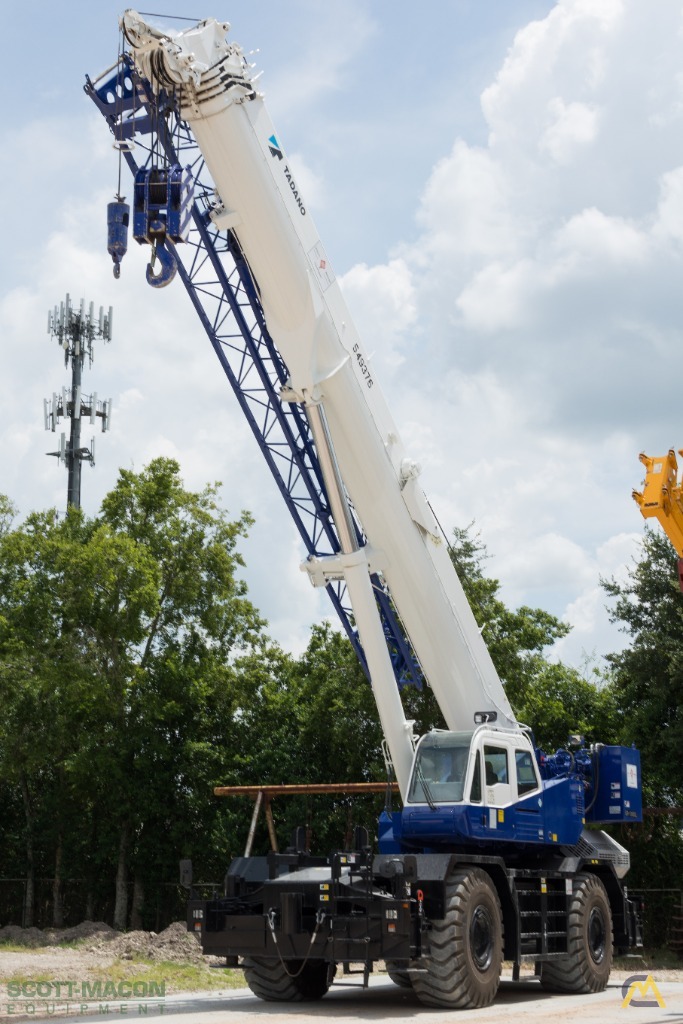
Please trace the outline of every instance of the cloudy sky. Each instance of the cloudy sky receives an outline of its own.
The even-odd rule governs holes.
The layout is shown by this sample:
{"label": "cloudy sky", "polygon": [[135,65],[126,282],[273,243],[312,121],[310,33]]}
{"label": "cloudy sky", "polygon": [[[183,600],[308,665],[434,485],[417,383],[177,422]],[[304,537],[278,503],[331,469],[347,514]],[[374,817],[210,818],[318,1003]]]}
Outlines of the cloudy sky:
{"label": "cloudy sky", "polygon": [[[598,577],[625,572],[643,527],[630,491],[643,478],[637,453],[659,454],[683,442],[678,373],[682,368],[683,122],[683,2],[679,0],[449,0],[417,6],[404,0],[289,0],[213,0],[210,8],[163,0],[159,13],[230,20],[234,39],[255,56],[268,106],[338,275],[407,448],[423,468],[422,483],[445,529],[475,521],[506,602],[543,607],[573,624],[557,655],[577,665],[616,649],[621,637],[608,623]],[[93,78],[116,60],[120,6],[107,0],[60,5],[26,1],[3,54],[4,135],[1,156],[5,205],[0,307],[1,368],[0,487],[23,511],[65,503],[66,470],[44,454],[56,445],[43,428],[42,399],[69,382],[58,349],[46,332],[47,310],[69,293],[114,308],[114,342],[98,348],[83,388],[114,399],[112,431],[96,440],[97,468],[83,470],[83,506],[94,514],[121,466],[138,468],[160,453],[178,458],[189,487],[220,479],[229,511],[251,510],[257,521],[243,548],[251,597],[269,620],[271,633],[289,650],[302,650],[309,625],[328,612],[298,568],[303,551],[178,280],[165,291],[148,288],[144,276],[147,254],[133,244],[116,283],[106,251],[106,206],[116,189],[116,158],[106,126],[81,89],[86,72]]]}

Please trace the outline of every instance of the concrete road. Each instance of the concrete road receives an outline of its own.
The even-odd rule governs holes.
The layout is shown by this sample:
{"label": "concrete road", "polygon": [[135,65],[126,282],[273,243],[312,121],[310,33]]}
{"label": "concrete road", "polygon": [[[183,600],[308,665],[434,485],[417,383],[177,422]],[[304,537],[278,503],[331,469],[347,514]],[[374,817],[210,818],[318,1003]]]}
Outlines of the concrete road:
{"label": "concrete road", "polygon": [[[433,1010],[422,1006],[412,992],[395,986],[386,976],[371,977],[369,989],[349,984],[354,979],[339,979],[322,1001],[302,1004],[277,1004],[260,1001],[246,989],[207,994],[170,996],[161,1001],[109,1003],[106,1013],[100,1013],[98,1005],[72,1003],[67,1011],[71,1019],[80,1022],[110,1022],[122,1019],[156,1021],[171,1017],[173,1024],[312,1024],[328,1020],[334,1024],[357,1024],[362,1021],[413,1021],[417,1024],[434,1024],[445,1021],[466,1024],[474,1020],[483,1024],[518,1024],[521,1016],[525,1024],[628,1024],[683,1024],[683,982],[655,981],[663,1007],[648,992],[645,997],[634,991],[630,1005],[623,1006],[622,980],[614,980],[603,993],[587,996],[566,996],[543,993],[536,981],[519,982],[503,981],[495,1003],[486,1009],[473,1011],[453,1011]],[[37,1016],[46,1009],[37,1002],[27,1019],[42,1024],[61,1018],[65,1006],[50,1008],[46,1017]],[[1,1007],[0,1017],[3,1021],[20,1019],[16,1011],[5,1017],[7,1007]],[[655,1004],[651,1006],[639,1005],[644,997]]]}

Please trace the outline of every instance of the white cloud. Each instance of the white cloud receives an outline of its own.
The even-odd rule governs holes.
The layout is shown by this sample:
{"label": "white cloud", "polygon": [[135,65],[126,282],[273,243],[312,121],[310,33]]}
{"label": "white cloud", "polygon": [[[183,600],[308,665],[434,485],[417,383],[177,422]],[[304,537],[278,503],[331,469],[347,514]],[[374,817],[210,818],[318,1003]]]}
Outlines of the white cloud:
{"label": "white cloud", "polygon": [[554,161],[560,164],[569,163],[582,147],[592,143],[597,136],[599,117],[598,111],[586,104],[575,102],[565,103],[561,97],[555,97],[548,102],[549,125],[540,137],[539,150],[547,152]]}
{"label": "white cloud", "polygon": [[663,173],[660,178],[660,198],[657,211],[657,218],[654,229],[655,234],[663,237],[665,241],[669,239],[683,243],[683,166],[679,166],[673,170]]}
{"label": "white cloud", "polygon": [[415,325],[417,314],[414,290],[410,271],[402,259],[393,259],[388,264],[371,267],[361,263],[352,268],[339,280],[346,299],[353,313],[355,321],[363,325],[363,335],[369,346],[369,358],[377,360],[390,371],[402,365],[403,357],[400,351],[404,334]]}
{"label": "white cloud", "polygon": [[[490,139],[493,146],[546,130],[548,111],[564,114],[565,126],[558,129],[558,144],[562,136],[586,134],[587,119],[582,97],[594,94],[604,81],[607,71],[609,43],[614,39],[620,22],[626,15],[627,4],[621,0],[560,0],[544,20],[532,22],[518,32],[505,61],[495,80],[482,94],[482,108],[491,131]],[[523,106],[526,117],[521,121],[518,114]]]}
{"label": "white cloud", "polygon": [[520,225],[514,211],[514,204],[505,169],[484,149],[468,146],[463,140],[457,139],[449,156],[437,163],[426,186],[418,214],[418,222],[425,232],[421,245],[422,250],[435,262],[453,254],[468,259],[517,251]]}
{"label": "white cloud", "polygon": [[596,268],[604,272],[605,264],[640,263],[647,259],[649,244],[648,235],[623,217],[608,216],[594,207],[582,211],[571,218],[558,229],[553,241],[560,261],[565,260],[575,269],[583,267],[586,272],[595,273]]}
{"label": "white cloud", "polygon": [[[442,117],[433,116],[434,167],[419,196],[403,204],[402,243],[375,267],[361,261],[342,277],[344,289],[411,456],[423,464],[423,484],[446,531],[475,519],[508,602],[540,605],[574,624],[574,633],[557,650],[576,661],[583,650],[604,653],[620,641],[608,623],[598,577],[625,571],[641,521],[629,494],[641,475],[637,454],[683,443],[678,385],[683,369],[680,282],[683,277],[683,19],[679,0],[658,0],[656,18],[641,0],[559,0],[549,13],[520,30],[480,100],[483,122],[474,137],[444,138]],[[116,188],[116,168],[109,135],[98,114],[39,120],[6,133],[3,168],[6,193],[24,197],[6,210],[5,236],[18,240],[3,280],[0,326],[7,361],[0,387],[4,416],[0,440],[4,454],[2,488],[27,508],[65,501],[65,470],[44,455],[55,439],[42,433],[42,399],[66,382],[64,367],[45,332],[46,310],[67,292],[115,307],[114,342],[98,351],[86,385],[114,399],[113,432],[98,439],[98,467],[84,478],[85,508],[93,512],[122,465],[139,467],[161,451],[178,458],[189,487],[223,478],[229,510],[252,509],[258,521],[244,547],[250,592],[284,642],[299,650],[308,626],[327,606],[298,571],[302,549],[179,281],[159,294],[144,284],[145,251],[132,243],[116,284],[105,251],[105,206]],[[265,62],[265,93],[279,132],[299,123],[293,156],[308,199],[328,220],[323,243],[335,253],[334,231],[358,233],[359,245],[377,246],[353,206],[342,206],[325,155],[339,155],[352,132],[381,141],[386,164],[350,167],[353,190],[381,203],[383,189],[412,138],[408,123],[400,137],[373,106],[381,69],[370,79],[369,42],[381,54],[381,19],[366,3],[314,7],[302,30],[285,41],[279,68]],[[429,91],[424,58],[406,49],[404,87]],[[345,102],[345,87],[362,79],[351,119],[339,128],[336,112]],[[25,240],[27,198],[31,207],[32,239]],[[49,170],[40,159],[18,160],[16,154],[49,155]]]}
{"label": "white cloud", "polygon": [[309,166],[304,155],[300,152],[295,152],[288,155],[288,159],[294,173],[300,193],[304,198],[306,206],[310,209],[319,210],[325,207],[327,200],[326,188],[324,179]]}
{"label": "white cloud", "polygon": [[463,324],[477,332],[486,334],[503,330],[508,331],[523,326],[530,311],[533,294],[544,283],[531,259],[523,259],[508,266],[497,260],[487,264],[473,275],[456,300],[456,307],[463,316]]}
{"label": "white cloud", "polygon": [[353,66],[354,59],[366,46],[378,29],[377,23],[368,13],[363,4],[351,0],[343,5],[330,4],[316,11],[316,16],[298,20],[300,30],[290,42],[288,63],[264,76],[265,84],[264,89],[271,112],[275,115],[281,112],[285,117],[292,110],[298,111],[300,115],[328,93],[334,93],[341,89]]}
{"label": "white cloud", "polygon": [[563,621],[571,626],[572,631],[569,636],[559,641],[553,653],[555,658],[564,659],[579,665],[586,658],[592,659],[611,651],[617,651],[627,644],[627,640],[610,622],[609,604],[606,593],[598,581],[604,579],[625,583],[629,569],[639,556],[642,536],[635,533],[621,533],[607,539],[604,543],[599,545],[593,556],[593,564],[590,574],[592,581],[580,591],[575,599],[569,602],[562,617]]}
{"label": "white cloud", "polygon": [[[403,375],[391,382],[401,390],[399,423],[423,420],[431,426],[418,440],[428,453],[412,452],[424,465],[423,481],[442,523],[463,525],[474,518],[491,553],[490,570],[501,581],[506,601],[541,605],[572,624],[574,632],[557,650],[578,664],[586,651],[604,654],[624,642],[609,621],[599,577],[623,574],[633,555],[641,521],[630,494],[641,475],[636,456],[641,449],[666,450],[681,431],[677,385],[683,369],[679,299],[683,257],[683,149],[671,147],[672,96],[679,98],[683,42],[672,27],[680,24],[680,4],[664,1],[658,19],[647,18],[636,0],[605,2],[560,0],[547,17],[520,30],[494,82],[481,95],[490,138],[485,148],[458,138],[448,155],[437,162],[423,191],[417,217],[421,234],[416,244],[399,247],[410,276],[421,334],[404,348]],[[431,366],[425,395],[418,393],[425,361]],[[656,115],[661,112],[669,125],[665,134]],[[368,289],[378,269],[365,273]]]}

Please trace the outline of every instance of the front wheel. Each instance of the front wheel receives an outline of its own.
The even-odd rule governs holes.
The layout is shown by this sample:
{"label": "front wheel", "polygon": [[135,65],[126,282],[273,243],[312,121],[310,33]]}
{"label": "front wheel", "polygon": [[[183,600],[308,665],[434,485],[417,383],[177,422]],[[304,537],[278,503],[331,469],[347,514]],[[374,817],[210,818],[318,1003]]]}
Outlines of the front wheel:
{"label": "front wheel", "polygon": [[501,908],[496,890],[489,876],[481,869],[474,868],[453,873],[446,883],[445,918],[432,922],[430,933],[430,955],[422,960],[412,980],[414,990],[422,1003],[429,1006],[453,1009],[472,1009],[487,1006],[494,1000],[499,987],[503,950],[503,929]]}
{"label": "front wheel", "polygon": [[285,961],[245,958],[242,966],[247,984],[255,996],[266,1001],[312,1001],[320,999],[327,993],[335,975],[335,965],[321,960],[309,960],[302,966],[302,960]]}
{"label": "front wheel", "polygon": [[567,957],[540,963],[540,978],[543,988],[550,991],[587,994],[604,991],[611,971],[613,951],[612,916],[608,897],[603,884],[595,875],[584,873],[576,877],[567,922]]}

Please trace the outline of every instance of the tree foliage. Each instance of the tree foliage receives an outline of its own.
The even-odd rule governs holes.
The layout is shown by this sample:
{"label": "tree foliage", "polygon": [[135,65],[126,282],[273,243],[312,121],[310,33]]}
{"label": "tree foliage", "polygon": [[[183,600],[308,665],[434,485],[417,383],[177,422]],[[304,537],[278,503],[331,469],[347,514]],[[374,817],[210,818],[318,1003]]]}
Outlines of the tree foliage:
{"label": "tree foliage", "polygon": [[603,581],[604,589],[614,602],[611,617],[629,638],[629,646],[622,651],[607,656],[613,671],[614,691],[623,715],[622,734],[625,742],[633,742],[640,748],[643,762],[643,776],[651,803],[683,804],[683,619],[683,597],[679,587],[676,555],[667,538],[659,531],[645,530],[640,559],[632,567],[625,582]]}
{"label": "tree foliage", "polygon": [[500,582],[485,574],[486,548],[472,531],[471,525],[454,529],[451,557],[477,622],[518,720],[531,727],[538,744],[550,750],[565,744],[570,734],[582,733],[590,740],[612,741],[614,736],[614,701],[608,688],[597,686],[572,667],[550,660],[553,644],[569,632],[569,627],[551,614],[541,609],[524,606],[514,609],[507,607],[500,597]]}
{"label": "tree foliage", "polygon": [[217,813],[210,793],[225,775],[237,710],[239,662],[261,643],[263,624],[236,572],[242,561],[235,547],[251,521],[245,514],[232,523],[217,503],[215,486],[196,494],[183,488],[176,462],[158,458],[139,474],[124,470],[97,518],[89,520],[73,508],[61,521],[54,511],[30,515],[23,525],[0,534],[0,691],[7,711],[0,730],[0,759],[5,779],[13,779],[23,794],[27,863],[42,859],[44,873],[58,870],[46,861],[49,848],[56,864],[77,863],[88,887],[99,888],[103,869],[116,874],[115,924],[125,928],[130,909],[131,877],[136,879],[136,916],[142,914],[145,888],[162,866],[167,879],[181,849],[197,845],[191,833]]}
{"label": "tree foliage", "polygon": [[[177,859],[191,856],[198,880],[219,882],[231,857],[242,853],[253,806],[247,799],[219,800],[212,795],[216,785],[381,781],[385,778],[381,728],[371,690],[347,638],[327,624],[313,626],[307,648],[298,658],[287,654],[269,639],[262,619],[248,598],[238,546],[251,522],[247,514],[232,520],[220,506],[216,485],[195,493],[184,488],[176,462],[157,458],[139,473],[125,470],[93,519],[73,509],[63,518],[53,510],[32,513],[18,526],[10,500],[0,497],[0,794],[4,812],[0,875],[26,878],[26,910],[47,902],[37,897],[41,877],[55,879],[50,897],[56,925],[68,914],[107,915],[119,926],[157,927],[173,906]],[[632,648],[611,658],[615,682],[599,686],[548,656],[568,627],[542,609],[506,607],[497,581],[485,574],[486,550],[469,528],[454,532],[451,556],[516,714],[548,750],[565,743],[569,732],[608,742],[634,736],[657,768],[659,791],[672,800],[680,783],[661,767],[680,749],[680,599],[670,553],[653,538],[627,586],[607,585],[616,602],[615,614],[632,634]],[[373,835],[382,798],[305,797],[277,800],[273,812],[281,846],[296,825],[305,824],[312,847],[322,852],[348,844],[352,825],[364,824]],[[445,724],[430,688],[403,690],[403,707],[419,733]],[[264,824],[257,829],[255,853],[269,848]]]}

